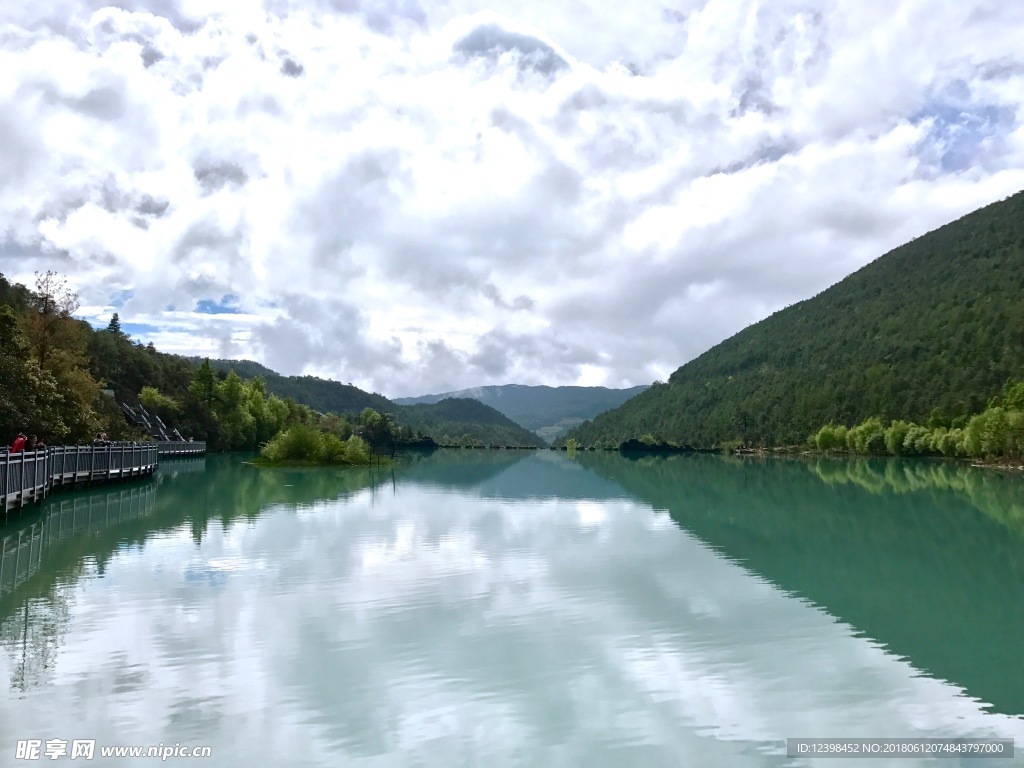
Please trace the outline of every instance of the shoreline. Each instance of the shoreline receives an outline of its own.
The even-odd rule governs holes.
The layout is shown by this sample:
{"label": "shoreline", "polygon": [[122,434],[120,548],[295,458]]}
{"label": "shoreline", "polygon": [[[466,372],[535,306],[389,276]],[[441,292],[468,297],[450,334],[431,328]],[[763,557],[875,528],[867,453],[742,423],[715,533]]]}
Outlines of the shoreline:
{"label": "shoreline", "polygon": [[1004,458],[980,459],[964,457],[933,455],[895,456],[888,454],[862,454],[793,447],[743,449],[723,450],[722,453],[739,457],[748,456],[779,458],[796,456],[852,459],[856,458],[869,459],[906,459],[945,462],[979,468],[1011,472],[1024,472],[1024,460],[1012,460]]}

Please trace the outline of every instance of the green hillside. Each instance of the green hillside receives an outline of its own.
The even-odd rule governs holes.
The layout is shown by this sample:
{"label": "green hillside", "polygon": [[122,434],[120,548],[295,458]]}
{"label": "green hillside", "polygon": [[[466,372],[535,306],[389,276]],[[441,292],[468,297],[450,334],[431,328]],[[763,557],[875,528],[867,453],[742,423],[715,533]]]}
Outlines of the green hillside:
{"label": "green hillside", "polygon": [[491,444],[507,446],[536,447],[546,447],[546,443],[537,435],[525,429],[494,409],[474,399],[460,398],[448,398],[437,403],[396,406],[395,417],[398,422],[424,434],[429,435],[442,444],[452,444],[460,441],[471,444]]}
{"label": "green hillside", "polygon": [[[322,413],[357,414],[368,407],[382,413],[390,413],[400,425],[409,427],[444,444],[454,444],[468,436],[470,444],[545,447],[545,442],[495,409],[474,399],[444,399],[439,402],[409,406],[397,404],[376,393],[368,393],[354,386],[331,380],[308,376],[284,376],[254,361],[242,360],[210,360],[213,369],[228,372],[233,371],[243,378],[262,377],[268,393],[300,403]],[[190,358],[197,367],[203,361],[199,358]]]}
{"label": "green hillside", "polygon": [[584,421],[619,405],[648,388],[644,385],[626,389],[613,389],[602,387],[564,386],[559,387],[510,384],[498,386],[485,386],[453,392],[410,398],[396,398],[394,402],[405,405],[437,402],[447,398],[472,398],[492,407],[522,426],[537,433],[546,440],[553,440]]}
{"label": "green hillside", "polygon": [[[228,372],[233,370],[242,378],[262,377],[268,392],[282,398],[290,398],[320,412],[331,412],[340,414],[361,412],[366,407],[382,412],[397,412],[395,404],[381,395],[364,391],[352,385],[311,376],[284,376],[256,362],[248,360],[222,360],[211,360],[212,367],[216,370]],[[203,358],[189,358],[198,367]]]}
{"label": "green hillside", "polygon": [[[372,443],[416,442],[416,431],[443,443],[540,446],[543,441],[491,408],[473,400],[451,401],[408,409],[350,385],[309,376],[283,376],[254,361],[220,360],[206,365],[205,360],[158,352],[152,343],[144,345],[123,332],[118,312],[103,329],[75,317],[80,301],[60,274],[48,272],[37,275],[33,290],[0,276],[0,434],[10,436],[23,431],[50,444],[85,442],[104,432],[112,439],[138,439],[148,431],[128,423],[119,404],[143,405],[171,429],[208,443],[210,450],[254,450],[295,427],[318,428],[341,442],[356,432],[373,435]],[[395,424],[384,429],[373,424],[373,412],[393,415]]]}
{"label": "green hillside", "polygon": [[938,423],[981,410],[1009,379],[1024,377],[1024,193],[1019,193],[944,226],[886,254],[815,297],[789,307],[731,337],[675,371],[667,383],[656,383],[647,391],[569,433],[583,445],[609,444],[646,435],[696,447],[711,447],[730,440],[771,445],[799,443],[829,421],[852,425],[870,416]]}

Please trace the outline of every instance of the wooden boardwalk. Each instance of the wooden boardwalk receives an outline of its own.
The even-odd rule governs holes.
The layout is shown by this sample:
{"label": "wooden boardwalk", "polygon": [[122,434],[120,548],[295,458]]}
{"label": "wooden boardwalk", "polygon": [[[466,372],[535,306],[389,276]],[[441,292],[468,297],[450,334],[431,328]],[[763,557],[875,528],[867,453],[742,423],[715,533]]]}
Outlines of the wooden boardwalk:
{"label": "wooden boardwalk", "polygon": [[194,456],[206,453],[206,441],[193,442],[159,441],[154,444],[158,446],[158,452],[159,456]]}
{"label": "wooden boardwalk", "polygon": [[156,470],[160,456],[175,456],[198,455],[205,453],[205,442],[148,442],[105,445],[63,446],[47,447],[42,450],[0,454],[0,506],[4,513],[44,499],[54,488],[133,478],[151,474]]}

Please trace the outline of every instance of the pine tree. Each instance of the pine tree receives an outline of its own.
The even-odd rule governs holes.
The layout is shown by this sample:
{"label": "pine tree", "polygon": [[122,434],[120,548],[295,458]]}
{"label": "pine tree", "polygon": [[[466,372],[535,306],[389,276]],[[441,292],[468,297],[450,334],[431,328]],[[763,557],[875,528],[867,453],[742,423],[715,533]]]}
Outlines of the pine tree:
{"label": "pine tree", "polygon": [[189,387],[190,392],[201,402],[208,408],[212,407],[217,391],[216,386],[215,375],[210,364],[209,358],[206,358],[196,373]]}

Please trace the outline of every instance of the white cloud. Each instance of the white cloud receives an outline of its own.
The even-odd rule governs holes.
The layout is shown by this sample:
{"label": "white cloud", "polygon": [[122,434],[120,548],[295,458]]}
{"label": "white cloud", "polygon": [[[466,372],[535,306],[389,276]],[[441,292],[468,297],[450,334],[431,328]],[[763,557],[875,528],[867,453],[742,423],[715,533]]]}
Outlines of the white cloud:
{"label": "white cloud", "polygon": [[[494,382],[646,384],[746,325],[818,291],[897,244],[1024,186],[1022,12],[1015,4],[907,2],[896,13],[884,6],[743,0],[632,4],[575,2],[572,12],[514,2],[425,4],[409,0],[346,0],[203,3],[140,0],[115,7],[55,2],[6,9],[0,17],[0,230],[0,270],[16,279],[48,266],[67,273],[90,307],[118,306],[123,320],[157,327],[146,339],[176,351],[256,357],[286,373],[316,372],[397,396]],[[227,295],[237,295],[241,312],[228,321],[196,311],[185,326],[164,307],[186,312]]]}

